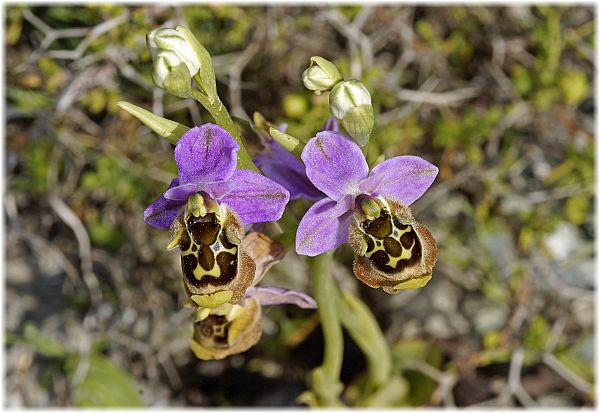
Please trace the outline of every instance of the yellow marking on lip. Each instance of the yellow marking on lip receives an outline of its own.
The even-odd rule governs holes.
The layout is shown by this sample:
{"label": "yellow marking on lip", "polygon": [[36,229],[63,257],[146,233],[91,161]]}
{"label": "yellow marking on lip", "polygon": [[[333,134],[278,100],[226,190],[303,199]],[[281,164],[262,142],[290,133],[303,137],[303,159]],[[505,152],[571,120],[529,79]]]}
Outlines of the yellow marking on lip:
{"label": "yellow marking on lip", "polygon": [[193,301],[201,307],[214,308],[219,306],[229,301],[233,295],[233,291],[228,290],[224,291],[220,291],[213,294],[197,295],[193,295],[189,298]]}
{"label": "yellow marking on lip", "polygon": [[[407,228],[403,230],[398,229],[398,233],[397,240],[400,245],[402,249],[402,254],[397,257],[393,257],[386,251],[384,246],[382,242],[374,242],[374,249],[364,255],[368,258],[371,258],[373,254],[379,251],[383,251],[388,257],[388,264],[384,264],[396,269],[399,261],[402,260],[407,260],[412,258],[412,251],[417,242],[414,238],[410,248],[405,248],[402,244],[400,240],[401,236],[405,233],[413,231],[411,226],[407,226]],[[371,235],[365,233],[367,237]]]}
{"label": "yellow marking on lip", "polygon": [[393,287],[394,290],[398,290],[415,289],[424,287],[433,276],[430,274],[418,278],[414,278],[400,283]]}

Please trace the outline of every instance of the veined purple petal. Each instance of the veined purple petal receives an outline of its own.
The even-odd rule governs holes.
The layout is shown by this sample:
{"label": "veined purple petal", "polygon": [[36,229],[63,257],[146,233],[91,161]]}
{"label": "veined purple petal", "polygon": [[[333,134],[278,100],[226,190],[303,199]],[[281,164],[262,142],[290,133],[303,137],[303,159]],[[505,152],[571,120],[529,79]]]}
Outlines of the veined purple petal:
{"label": "veined purple petal", "polygon": [[246,293],[245,298],[248,298],[252,297],[258,299],[259,303],[263,305],[294,304],[301,308],[313,309],[317,308],[315,300],[307,294],[300,292],[277,287],[250,287]]}
{"label": "veined purple petal", "polygon": [[357,195],[359,183],[368,175],[368,165],[359,147],[342,134],[335,132],[325,131],[319,133],[307,143],[302,153],[302,159],[306,167],[306,174],[314,185],[332,199],[340,200],[347,194]]}
{"label": "veined purple petal", "polygon": [[391,158],[374,167],[369,177],[360,184],[360,188],[361,192],[388,197],[409,205],[422,196],[433,182],[438,172],[438,168],[422,158],[415,156],[408,155]]}
{"label": "veined purple petal", "polygon": [[320,131],[327,131],[340,132],[339,127],[337,119],[335,117],[331,116],[332,117],[329,117]]}
{"label": "veined purple petal", "polygon": [[185,202],[193,193],[198,192],[202,189],[200,185],[195,183],[191,183],[189,184],[185,184],[173,187],[169,189],[163,194],[166,199],[172,200],[183,201]]}
{"label": "veined purple petal", "polygon": [[[168,229],[173,221],[177,216],[180,209],[184,206],[186,201],[165,199],[164,195],[162,195],[152,203],[144,212],[144,221],[149,224],[157,228]],[[179,179],[175,177],[172,181],[167,191],[175,187],[179,184]]]}
{"label": "veined purple petal", "polygon": [[260,168],[264,175],[285,187],[290,193],[290,200],[304,198],[315,201],[326,196],[312,184],[306,175],[304,164],[276,141],[274,139],[271,143],[271,151],[257,156],[253,159],[255,164]]}
{"label": "veined purple petal", "polygon": [[228,179],[236,168],[239,145],[227,131],[216,125],[208,123],[191,129],[182,136],[178,142],[174,151],[175,158],[179,171],[179,176],[182,184],[193,183],[201,183],[217,181]]}
{"label": "veined purple petal", "polygon": [[261,222],[265,222],[278,220],[282,215],[289,198],[289,192],[282,186],[270,179],[254,171],[246,170],[236,170],[228,181],[208,184],[205,189],[214,199],[231,207],[239,216],[244,225]]}
{"label": "veined purple petal", "polygon": [[296,250],[298,254],[313,256],[318,255],[335,248],[340,245],[346,242],[348,238],[349,226],[351,222],[353,211],[353,201],[352,196],[348,196],[339,202],[328,198],[322,199],[311,206],[302,219],[299,224],[296,236]]}

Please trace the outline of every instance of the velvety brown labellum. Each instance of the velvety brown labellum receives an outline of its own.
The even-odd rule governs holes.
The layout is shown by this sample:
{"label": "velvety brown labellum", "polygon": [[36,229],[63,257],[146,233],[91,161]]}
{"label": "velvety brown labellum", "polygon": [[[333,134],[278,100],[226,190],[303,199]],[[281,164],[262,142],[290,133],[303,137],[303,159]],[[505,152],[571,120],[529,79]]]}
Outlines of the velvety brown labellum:
{"label": "velvety brown labellum", "polygon": [[355,221],[350,229],[349,242],[357,254],[354,265],[354,273],[361,281],[374,288],[380,288],[389,293],[396,293],[403,289],[417,288],[424,286],[431,277],[432,269],[437,259],[437,243],[427,228],[415,221],[408,207],[402,203],[382,198],[378,198],[369,203],[369,214],[359,212],[355,214]]}
{"label": "velvety brown labellum", "polygon": [[256,299],[250,298],[245,300],[244,305],[237,305],[225,304],[213,309],[204,309],[198,308],[194,325],[193,334],[190,345],[197,357],[204,360],[217,359],[222,359],[230,355],[244,352],[259,341],[261,334],[261,307]]}
{"label": "velvety brown labellum", "polygon": [[191,297],[195,295],[205,296],[226,291],[231,291],[233,295],[226,302],[235,303],[239,302],[253,281],[256,267],[255,263],[240,246],[244,237],[244,228],[238,216],[229,208],[225,205],[220,205],[206,196],[196,194],[191,197],[184,211],[173,224],[171,228],[172,236],[171,246],[179,246],[181,251],[181,262],[184,286],[187,294]]}

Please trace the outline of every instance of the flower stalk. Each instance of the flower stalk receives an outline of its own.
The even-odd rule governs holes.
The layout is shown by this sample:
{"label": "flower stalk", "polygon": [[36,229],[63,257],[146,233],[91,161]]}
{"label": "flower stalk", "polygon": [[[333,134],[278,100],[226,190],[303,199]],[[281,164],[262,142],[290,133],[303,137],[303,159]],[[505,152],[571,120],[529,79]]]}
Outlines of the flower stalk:
{"label": "flower stalk", "polygon": [[390,349],[380,328],[374,316],[365,304],[359,298],[348,292],[343,292],[341,297],[338,294],[337,305],[338,312],[343,325],[364,354],[367,360],[368,372],[366,394],[374,393],[388,382],[391,376],[392,370],[392,359]]}
{"label": "flower stalk", "polygon": [[344,385],[339,380],[343,357],[343,337],[337,303],[339,291],[331,275],[332,251],[320,255],[311,260],[310,265],[314,296],[317,303],[319,316],[324,338],[324,356],[322,365],[313,371],[311,383],[313,396],[316,396],[318,404],[324,406],[342,406],[339,397]]}

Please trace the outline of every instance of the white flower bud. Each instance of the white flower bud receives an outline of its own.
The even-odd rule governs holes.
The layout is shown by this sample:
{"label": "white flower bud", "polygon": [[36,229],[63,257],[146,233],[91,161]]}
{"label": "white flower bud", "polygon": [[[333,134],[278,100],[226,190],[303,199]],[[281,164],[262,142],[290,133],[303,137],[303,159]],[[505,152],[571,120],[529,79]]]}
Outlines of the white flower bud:
{"label": "white flower bud", "polygon": [[329,97],[330,111],[335,118],[339,120],[343,120],[351,109],[364,105],[371,106],[371,97],[365,86],[359,80],[350,80],[338,83],[332,90]]}
{"label": "white flower bud", "polygon": [[360,81],[354,80],[339,82],[332,90],[329,97],[330,110],[333,116],[337,119],[348,135],[361,147],[365,145],[368,140],[374,125],[374,115],[371,103],[371,97],[367,89]]}
{"label": "white flower bud", "polygon": [[156,56],[152,77],[156,85],[161,88],[176,96],[184,98],[189,98],[192,94],[191,77],[187,66],[179,57],[177,53],[169,50],[159,50]]}
{"label": "white flower bud", "polygon": [[329,90],[342,80],[342,75],[334,64],[324,58],[317,56],[313,56],[311,59],[311,65],[302,73],[302,80],[304,85],[307,89],[315,91],[316,95],[325,91]]}
{"label": "white flower bud", "polygon": [[162,51],[170,51],[176,54],[180,61],[184,63],[188,69],[190,74],[190,78],[196,75],[200,68],[200,58],[196,53],[194,49],[182,35],[181,33],[173,29],[164,28],[152,31],[147,36],[147,44],[152,57],[156,61],[158,54]]}

